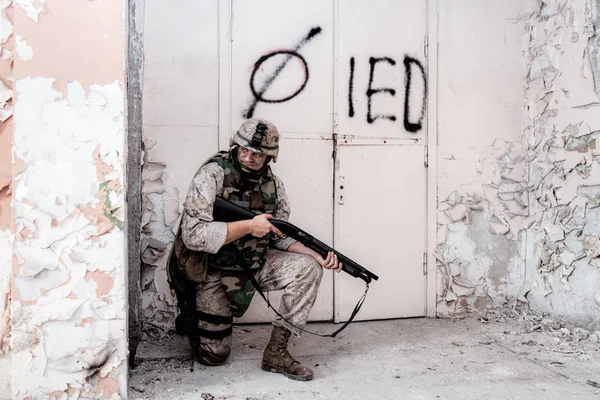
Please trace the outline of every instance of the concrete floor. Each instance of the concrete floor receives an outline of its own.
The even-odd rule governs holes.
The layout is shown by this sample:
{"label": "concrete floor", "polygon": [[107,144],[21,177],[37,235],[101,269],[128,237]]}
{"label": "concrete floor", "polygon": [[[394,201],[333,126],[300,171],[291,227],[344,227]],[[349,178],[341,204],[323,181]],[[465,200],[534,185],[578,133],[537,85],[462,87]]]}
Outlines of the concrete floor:
{"label": "concrete floor", "polygon": [[[142,343],[138,351],[138,366],[131,371],[129,399],[232,399],[253,400],[262,399],[545,399],[600,399],[600,389],[590,384],[597,381],[600,386],[600,346],[595,337],[590,338],[546,321],[542,324],[516,318],[491,318],[487,321],[473,317],[460,320],[432,319],[411,319],[353,323],[335,339],[304,335],[293,342],[289,351],[316,371],[314,380],[307,382],[292,381],[278,374],[264,372],[260,368],[262,353],[272,328],[268,325],[246,325],[234,327],[234,344],[230,360],[221,367],[203,367],[190,357],[186,338],[176,337],[153,343]],[[322,333],[334,331],[338,324],[309,324],[309,328]]]}

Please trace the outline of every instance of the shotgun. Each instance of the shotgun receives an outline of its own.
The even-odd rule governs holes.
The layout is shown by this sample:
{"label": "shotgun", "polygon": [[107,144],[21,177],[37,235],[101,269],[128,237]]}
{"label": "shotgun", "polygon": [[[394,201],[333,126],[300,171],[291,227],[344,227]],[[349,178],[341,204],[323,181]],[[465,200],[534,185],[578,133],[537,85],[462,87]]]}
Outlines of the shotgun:
{"label": "shotgun", "polygon": [[[290,237],[294,239],[316,252],[324,258],[326,258],[329,251],[337,255],[338,261],[342,263],[342,270],[354,277],[362,279],[368,284],[373,280],[378,280],[378,276],[374,274],[360,265],[317,239],[305,231],[286,221],[272,219],[268,221],[282,232],[286,236]],[[233,222],[241,220],[248,220],[254,218],[256,214],[244,208],[221,197],[217,196],[215,202],[213,210],[213,218],[215,221],[228,222]]]}

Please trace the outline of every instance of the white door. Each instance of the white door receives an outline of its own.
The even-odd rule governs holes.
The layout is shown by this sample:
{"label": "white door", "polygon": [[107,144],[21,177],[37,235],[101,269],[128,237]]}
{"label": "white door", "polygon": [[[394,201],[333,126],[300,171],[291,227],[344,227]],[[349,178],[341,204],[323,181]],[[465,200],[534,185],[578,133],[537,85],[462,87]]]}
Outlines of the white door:
{"label": "white door", "polygon": [[[425,169],[423,165],[426,131],[423,105],[425,61],[423,55],[426,8],[421,0],[372,0],[368,2],[356,0],[233,0],[220,3],[220,53],[219,80],[220,148],[227,148],[229,135],[249,116],[263,117],[275,123],[281,132],[280,159],[272,168],[284,181],[293,208],[290,221],[354,259],[379,275],[357,319],[368,319],[424,315],[425,287],[421,264],[425,241]],[[362,282],[343,273],[335,275],[328,271],[324,277],[310,320],[344,320],[364,290]],[[257,295],[241,322],[271,321],[274,315]],[[279,304],[279,296],[273,293],[270,297],[274,305]]]}
{"label": "white door", "polygon": [[[425,120],[426,66],[424,50],[427,12],[426,3],[421,0],[385,1],[340,0],[338,43],[339,70],[338,133],[337,140],[335,184],[335,244],[338,249],[380,277],[373,285],[357,319],[371,319],[418,316],[425,315],[425,280],[423,262],[426,240],[426,131]],[[335,319],[342,321],[347,319],[364,289],[364,282],[338,275],[335,288]]]}
{"label": "white door", "polygon": [[[346,255],[377,275],[379,279],[373,282],[366,300],[356,319],[372,319],[423,316],[425,312],[425,277],[423,273],[423,254],[425,247],[425,175],[423,161],[423,146],[419,143],[404,143],[399,140],[385,146],[360,144],[340,146],[338,153],[339,165],[337,181],[335,213],[336,227],[336,247]],[[342,275],[337,277],[336,294],[336,320],[346,321],[363,291],[365,282]]]}

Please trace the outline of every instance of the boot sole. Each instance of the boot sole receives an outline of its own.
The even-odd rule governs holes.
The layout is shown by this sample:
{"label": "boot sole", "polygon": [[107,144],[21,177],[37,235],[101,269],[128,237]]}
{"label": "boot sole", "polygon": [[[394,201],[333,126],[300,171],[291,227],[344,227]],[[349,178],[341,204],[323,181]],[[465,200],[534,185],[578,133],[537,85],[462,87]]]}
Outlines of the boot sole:
{"label": "boot sole", "polygon": [[290,374],[286,372],[282,369],[274,366],[272,366],[264,362],[262,362],[261,369],[265,371],[275,373],[279,373],[285,376],[290,379],[300,381],[308,381],[313,379],[313,373],[311,373],[307,375],[296,375]]}

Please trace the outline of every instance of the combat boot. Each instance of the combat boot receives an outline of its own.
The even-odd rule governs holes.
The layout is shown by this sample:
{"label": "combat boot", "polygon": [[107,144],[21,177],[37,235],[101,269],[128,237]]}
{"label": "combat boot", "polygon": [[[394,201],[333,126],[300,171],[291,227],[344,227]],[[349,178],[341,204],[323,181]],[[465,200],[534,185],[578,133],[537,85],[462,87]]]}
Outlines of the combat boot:
{"label": "combat boot", "polygon": [[290,379],[302,381],[307,381],[313,379],[313,371],[308,367],[303,365],[291,356],[287,349],[288,341],[292,333],[288,329],[274,325],[270,340],[263,354],[262,369],[269,372],[280,373]]}

